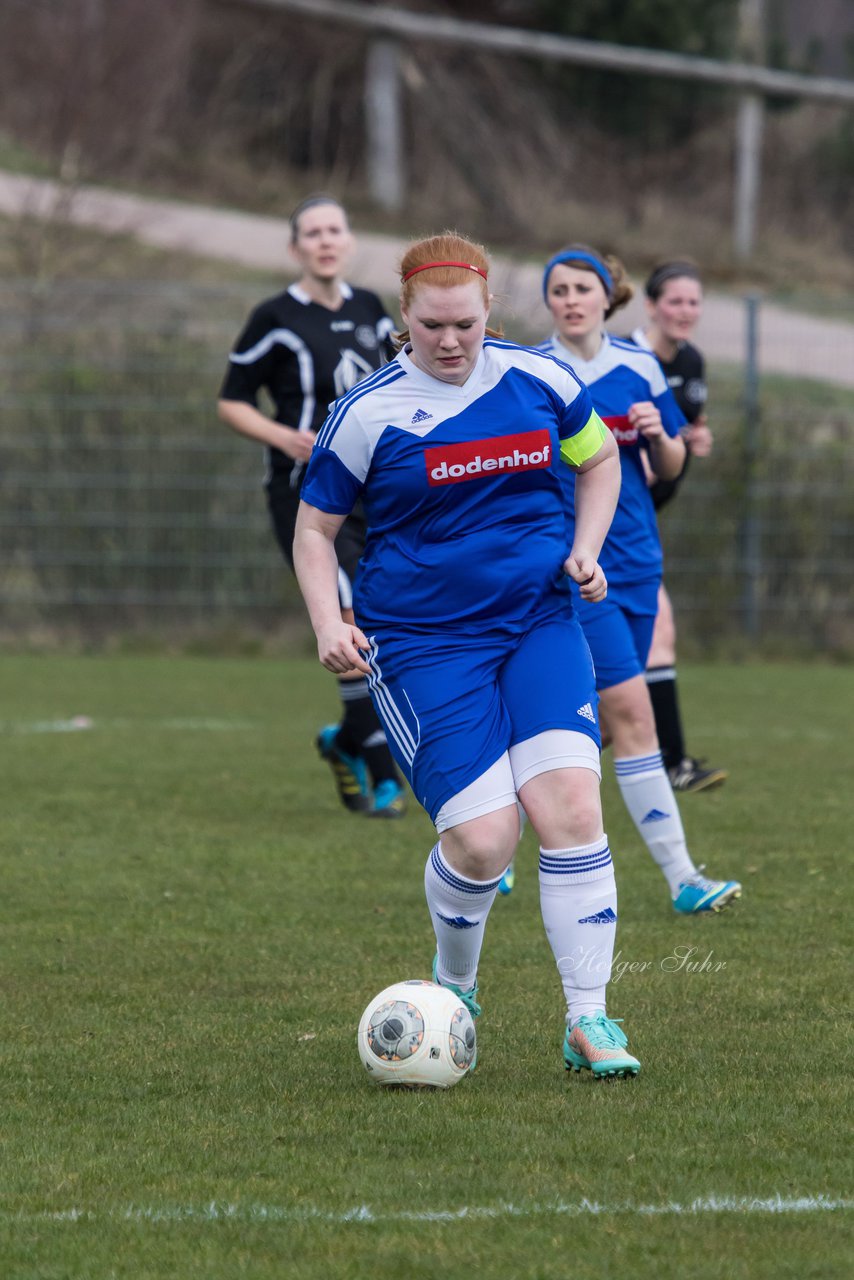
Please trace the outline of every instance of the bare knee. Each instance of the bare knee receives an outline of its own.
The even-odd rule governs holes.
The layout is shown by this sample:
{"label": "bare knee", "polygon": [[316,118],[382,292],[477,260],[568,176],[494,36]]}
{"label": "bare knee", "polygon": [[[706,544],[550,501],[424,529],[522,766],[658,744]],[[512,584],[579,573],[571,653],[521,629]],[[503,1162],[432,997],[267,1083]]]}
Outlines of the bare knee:
{"label": "bare knee", "polygon": [[638,676],[601,692],[600,710],[603,721],[607,726],[616,757],[622,757],[643,754],[656,750],[658,746],[654,715],[649,693],[643,676]]}
{"label": "bare knee", "polygon": [[663,586],[659,590],[658,608],[649,655],[647,661],[647,668],[674,665],[676,658],[676,630],[672,606],[667,592]]}
{"label": "bare knee", "polygon": [[520,789],[520,799],[544,848],[571,848],[592,843],[601,837],[603,829],[598,775],[591,769],[573,768],[550,771],[533,778]]}
{"label": "bare knee", "polygon": [[509,864],[519,839],[520,827],[517,807],[512,805],[445,830],[440,837],[443,855],[452,867],[466,877],[476,880],[487,880],[499,876]]}

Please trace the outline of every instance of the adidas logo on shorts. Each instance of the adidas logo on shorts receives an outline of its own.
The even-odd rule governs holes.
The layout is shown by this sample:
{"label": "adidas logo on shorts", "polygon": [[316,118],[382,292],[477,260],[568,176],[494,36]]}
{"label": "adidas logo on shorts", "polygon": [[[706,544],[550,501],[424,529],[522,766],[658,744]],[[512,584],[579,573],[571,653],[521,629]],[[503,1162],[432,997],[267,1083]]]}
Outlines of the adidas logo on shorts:
{"label": "adidas logo on shorts", "polygon": [[591,704],[589,702],[578,708],[576,714],[595,724],[596,720]]}

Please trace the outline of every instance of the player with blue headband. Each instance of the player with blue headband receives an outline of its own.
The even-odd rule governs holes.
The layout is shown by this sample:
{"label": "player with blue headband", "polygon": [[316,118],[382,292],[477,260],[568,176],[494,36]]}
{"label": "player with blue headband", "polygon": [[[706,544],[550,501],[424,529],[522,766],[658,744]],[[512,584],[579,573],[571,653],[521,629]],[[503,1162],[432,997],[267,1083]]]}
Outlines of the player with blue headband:
{"label": "player with blue headband", "polygon": [[[576,243],[555,254],[546,265],[543,280],[544,297],[554,322],[553,336],[539,347],[570,366],[590,392],[593,404],[619,446],[622,483],[617,509],[600,556],[609,582],[608,598],[594,608],[576,597],[577,611],[594,660],[601,724],[613,748],[616,777],[625,803],[642,839],[667,880],[673,905],[679,913],[716,912],[742,893],[739,882],[709,880],[697,869],[689,853],[671,782],[663,763],[645,671],[655,621],[662,570],[662,552],[648,474],[666,480],[677,477],[685,464],[685,446],[679,432],[686,423],[653,353],[607,334],[604,322],[631,298],[633,291],[620,260]],[[571,528],[576,518],[574,485],[565,484]],[[567,1061],[575,1061],[571,1039],[565,1046]]]}
{"label": "player with blue headband", "polygon": [[550,258],[544,269],[542,286],[544,299],[548,306],[548,285],[552,270],[556,265],[570,263],[585,264],[597,274],[609,298],[613,292],[614,284],[612,274],[603,260],[593,252],[581,246],[571,245]]}

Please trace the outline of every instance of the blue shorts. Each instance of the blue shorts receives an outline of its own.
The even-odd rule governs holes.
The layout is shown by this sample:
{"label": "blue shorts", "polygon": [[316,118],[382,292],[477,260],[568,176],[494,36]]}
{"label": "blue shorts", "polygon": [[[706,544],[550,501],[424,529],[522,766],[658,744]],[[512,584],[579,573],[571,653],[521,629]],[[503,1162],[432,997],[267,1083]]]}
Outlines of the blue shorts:
{"label": "blue shorts", "polygon": [[593,658],[597,690],[608,689],[645,672],[658,608],[659,580],[629,588],[609,587],[605,600],[597,604],[582,600],[576,587],[573,591],[573,601]]}
{"label": "blue shorts", "polygon": [[528,633],[493,632],[471,637],[396,631],[370,634],[371,648],[366,658],[373,672],[368,683],[392,751],[418,799],[434,822],[443,805],[482,775],[511,747],[549,729],[568,729],[585,734],[601,745],[592,660],[580,626],[573,616],[559,615],[535,622]]}

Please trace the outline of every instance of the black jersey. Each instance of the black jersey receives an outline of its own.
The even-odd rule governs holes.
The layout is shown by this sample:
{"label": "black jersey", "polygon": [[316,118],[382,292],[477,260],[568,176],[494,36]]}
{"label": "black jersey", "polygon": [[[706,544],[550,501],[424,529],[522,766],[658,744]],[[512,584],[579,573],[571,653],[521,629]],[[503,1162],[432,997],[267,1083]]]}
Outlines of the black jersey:
{"label": "black jersey", "polygon": [[[683,342],[678,347],[673,360],[666,362],[658,358],[670,389],[688,423],[693,424],[704,411],[707,395],[704,360],[698,349],[688,342]],[[679,484],[686,474],[690,458],[690,450],[686,450],[685,462],[679,476],[672,480],[655,479],[649,489],[657,511],[674,497]],[[653,350],[642,328],[637,328],[628,340],[648,350]]]}
{"label": "black jersey", "polygon": [[[395,326],[375,293],[342,284],[343,305],[335,311],[313,301],[296,283],[280,294],[261,303],[250,316],[232,352],[220,393],[222,399],[244,401],[256,407],[259,390],[265,389],[273,402],[275,421],[299,430],[317,432],[326,418],[329,404],[391,358],[390,336]],[[269,448],[270,478],[302,473],[304,468],[278,449]]]}
{"label": "black jersey", "polygon": [[[668,385],[689,424],[693,424],[704,410],[707,397],[704,359],[698,349],[687,341],[679,345],[673,360],[666,362],[659,357]],[[629,340],[640,346],[652,350],[642,329],[636,329]]]}

